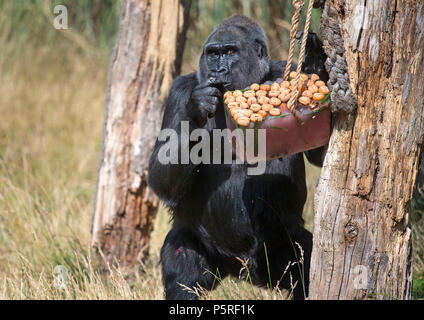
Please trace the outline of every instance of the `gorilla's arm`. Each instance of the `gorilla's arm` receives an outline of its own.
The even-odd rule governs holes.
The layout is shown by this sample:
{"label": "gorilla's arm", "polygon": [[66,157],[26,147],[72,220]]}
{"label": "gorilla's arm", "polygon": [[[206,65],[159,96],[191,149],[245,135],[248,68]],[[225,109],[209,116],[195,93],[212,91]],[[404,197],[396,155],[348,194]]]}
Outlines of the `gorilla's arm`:
{"label": "gorilla's arm", "polygon": [[[306,73],[314,73],[318,74],[321,80],[327,82],[329,78],[328,74],[325,68],[325,62],[327,57],[324,51],[322,42],[315,33],[309,31],[308,36],[304,62],[302,66],[302,71]],[[317,166],[322,167],[325,153],[326,151],[326,145],[318,148],[304,152],[305,155],[309,162]],[[299,39],[303,35],[303,31],[299,35]]]}
{"label": "gorilla's arm", "polygon": [[178,152],[179,156],[178,164],[163,164],[159,161],[158,156],[159,150],[167,141],[157,141],[149,163],[148,184],[152,189],[165,203],[170,208],[175,207],[179,200],[190,188],[193,177],[193,172],[196,166],[189,162],[189,164],[181,164],[180,158],[181,138],[181,121],[189,121],[189,133],[196,127],[189,114],[191,94],[197,83],[196,75],[193,73],[188,75],[177,77],[173,82],[166,104],[163,120],[162,129],[173,129],[178,135]]}
{"label": "gorilla's arm", "polygon": [[316,166],[322,167],[325,154],[326,150],[326,146],[323,146],[312,150],[306,151],[304,153],[309,162]]}

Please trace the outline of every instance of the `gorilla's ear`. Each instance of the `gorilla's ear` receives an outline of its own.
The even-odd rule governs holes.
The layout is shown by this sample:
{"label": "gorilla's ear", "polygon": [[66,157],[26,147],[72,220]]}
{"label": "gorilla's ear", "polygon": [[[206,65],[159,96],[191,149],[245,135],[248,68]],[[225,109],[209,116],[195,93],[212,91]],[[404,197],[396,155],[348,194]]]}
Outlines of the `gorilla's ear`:
{"label": "gorilla's ear", "polygon": [[257,53],[259,58],[263,58],[268,57],[267,45],[263,41],[259,39],[255,39],[255,50]]}

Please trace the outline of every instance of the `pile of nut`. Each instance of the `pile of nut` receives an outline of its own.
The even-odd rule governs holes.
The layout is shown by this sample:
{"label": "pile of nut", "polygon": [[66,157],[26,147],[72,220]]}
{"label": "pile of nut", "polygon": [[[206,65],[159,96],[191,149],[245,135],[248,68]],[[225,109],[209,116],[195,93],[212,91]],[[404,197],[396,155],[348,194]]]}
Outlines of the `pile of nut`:
{"label": "pile of nut", "polygon": [[[250,123],[261,122],[268,116],[280,116],[284,111],[288,111],[287,104],[291,97],[295,84],[296,72],[291,72],[289,76],[289,81],[284,81],[280,78],[273,82],[267,82],[261,85],[253,83],[247,91],[242,90],[228,91],[224,94],[224,101],[228,108],[231,115],[239,126],[247,127]],[[301,74],[298,85],[297,106],[307,107],[314,111],[319,106],[319,102],[322,101],[329,92],[328,88],[323,81],[320,80],[318,75],[314,74],[309,75]]]}

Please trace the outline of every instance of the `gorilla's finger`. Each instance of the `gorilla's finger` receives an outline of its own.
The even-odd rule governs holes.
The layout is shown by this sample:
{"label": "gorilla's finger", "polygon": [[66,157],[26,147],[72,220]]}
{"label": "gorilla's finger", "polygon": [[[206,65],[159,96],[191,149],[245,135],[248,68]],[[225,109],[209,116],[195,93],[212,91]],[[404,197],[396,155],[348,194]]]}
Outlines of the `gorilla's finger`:
{"label": "gorilla's finger", "polygon": [[195,90],[198,92],[196,93],[201,94],[207,96],[212,96],[221,97],[222,95],[222,94],[217,88],[213,87],[201,87]]}
{"label": "gorilla's finger", "polygon": [[202,114],[203,112],[205,116],[206,115],[209,113],[215,113],[216,109],[216,105],[214,104],[212,104],[206,101],[205,101],[200,104],[202,110]]}
{"label": "gorilla's finger", "polygon": [[213,118],[215,115],[216,110],[216,106],[218,103],[218,98],[214,96],[210,96],[206,98],[206,101],[208,101],[210,107],[208,109],[207,117],[209,118]]}
{"label": "gorilla's finger", "polygon": [[215,87],[220,84],[215,77],[210,77],[206,79],[205,80],[202,84],[205,86],[211,87]]}
{"label": "gorilla's finger", "polygon": [[204,97],[204,100],[213,105],[214,105],[218,104],[219,100],[218,97],[211,95],[209,95]]}

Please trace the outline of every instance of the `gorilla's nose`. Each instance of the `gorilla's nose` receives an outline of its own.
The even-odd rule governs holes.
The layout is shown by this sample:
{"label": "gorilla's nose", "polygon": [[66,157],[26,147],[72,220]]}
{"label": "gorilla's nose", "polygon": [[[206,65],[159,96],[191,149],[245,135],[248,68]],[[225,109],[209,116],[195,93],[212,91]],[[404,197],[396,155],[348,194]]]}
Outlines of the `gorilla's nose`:
{"label": "gorilla's nose", "polygon": [[220,66],[222,67],[217,67],[212,69],[211,72],[212,70],[213,75],[218,76],[220,76],[225,75],[229,73],[229,69],[224,66]]}

